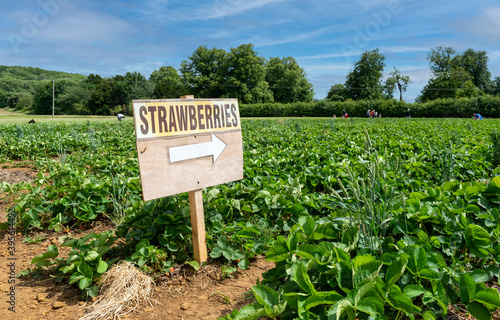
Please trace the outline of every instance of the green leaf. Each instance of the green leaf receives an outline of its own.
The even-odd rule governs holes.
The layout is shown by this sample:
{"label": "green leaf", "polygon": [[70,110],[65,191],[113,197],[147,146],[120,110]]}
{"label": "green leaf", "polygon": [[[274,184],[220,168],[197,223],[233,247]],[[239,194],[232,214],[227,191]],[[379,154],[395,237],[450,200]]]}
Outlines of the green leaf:
{"label": "green leaf", "polygon": [[259,304],[257,303],[251,303],[241,308],[236,314],[233,319],[236,320],[255,320],[266,315],[264,308]]}
{"label": "green leaf", "polygon": [[70,276],[69,284],[72,284],[80,280],[85,277],[85,276],[78,272],[74,272],[76,273],[73,273],[71,277]]}
{"label": "green leaf", "polygon": [[272,247],[266,252],[266,260],[276,262],[285,261],[289,256],[293,255],[292,254],[289,249],[285,242],[285,240],[283,236],[278,236]]}
{"label": "green leaf", "polygon": [[389,290],[391,286],[397,282],[404,273],[405,270],[408,262],[407,256],[406,255],[402,255],[402,256],[398,258],[391,264],[387,270],[385,277],[386,286],[386,290]]}
{"label": "green leaf", "polygon": [[341,319],[343,314],[346,313],[348,314],[348,319],[351,320],[355,320],[355,315],[352,303],[347,299],[344,299],[339,301],[330,308],[328,312],[328,319],[331,320],[339,320]]}
{"label": "green leaf", "polygon": [[214,247],[210,253],[210,257],[214,259],[215,259],[219,258],[222,254],[223,251],[221,247],[217,246],[215,247]]}
{"label": "green leaf", "polygon": [[365,255],[358,255],[354,258],[353,258],[351,262],[355,270],[361,267],[362,266],[367,264],[375,260],[375,259],[372,255],[368,254],[363,254]]}
{"label": "green leaf", "polygon": [[[419,270],[420,270],[427,267],[427,254],[423,248],[418,246],[412,246],[414,247],[409,247],[405,248],[406,252],[410,254],[408,261],[407,267],[415,274],[417,274]],[[413,254],[410,252],[413,251]]]}
{"label": "green leaf", "polygon": [[91,278],[86,277],[82,277],[84,278],[81,278],[78,284],[78,287],[81,289],[79,290],[83,290],[90,285],[92,281]]}
{"label": "green leaf", "polygon": [[341,242],[347,246],[347,251],[349,252],[355,249],[359,240],[359,229],[354,226],[349,228],[342,233],[342,237]]}
{"label": "green leaf", "polygon": [[352,267],[350,263],[346,261],[340,261],[337,266],[337,274],[336,276],[339,287],[345,292],[349,292],[352,290],[353,286],[353,272]]}
{"label": "green leaf", "polygon": [[102,274],[103,273],[107,271],[108,267],[108,265],[105,261],[101,260],[100,260],[97,268],[97,272]]}
{"label": "green leaf", "polygon": [[483,270],[475,269],[470,275],[473,280],[474,278],[475,283],[477,284],[486,282],[490,280],[490,278],[487,272]]}
{"label": "green leaf", "polygon": [[467,303],[468,303],[474,298],[475,294],[476,285],[474,280],[470,275],[466,274],[462,274],[461,273],[459,286],[460,290],[460,298],[462,302]]}
{"label": "green leaf", "polygon": [[242,259],[238,262],[238,267],[241,269],[246,270],[248,268],[249,264],[249,260],[246,258]]}
{"label": "green leaf", "polygon": [[90,297],[97,297],[98,295],[98,290],[97,286],[93,285],[95,286],[92,286],[87,288],[87,292]]}
{"label": "green leaf", "polygon": [[64,273],[68,273],[74,270],[75,268],[75,264],[71,264],[67,266],[65,266],[59,269]]}
{"label": "green leaf", "polygon": [[420,285],[408,285],[404,287],[403,292],[408,298],[412,299],[420,295],[424,294],[426,290]]}
{"label": "green leaf", "polygon": [[411,314],[413,311],[413,306],[412,301],[408,296],[404,295],[400,288],[396,285],[392,285],[387,295],[387,301],[395,308],[399,310],[405,311],[406,313]]}
{"label": "green leaf", "polygon": [[303,304],[305,309],[308,310],[319,305],[332,305],[341,299],[342,299],[342,296],[335,291],[331,291],[327,292],[318,292],[315,294],[310,296],[305,300]]}
{"label": "green leaf", "polygon": [[292,273],[292,280],[294,281],[299,285],[301,289],[310,294],[314,294],[316,291],[313,285],[307,272],[307,270],[304,264],[298,264],[294,265],[296,271]]}
{"label": "green leaf", "polygon": [[229,259],[227,260],[239,260],[244,259],[244,254],[242,252],[234,250],[231,254]]}
{"label": "green leaf", "polygon": [[100,255],[94,250],[87,252],[87,254],[85,256],[84,261],[92,261],[98,259]]}
{"label": "green leaf", "polygon": [[473,301],[476,301],[488,306],[488,305],[493,307],[496,308],[500,308],[500,300],[498,291],[494,292],[492,291],[478,291],[474,297]]}
{"label": "green leaf", "polygon": [[47,251],[41,254],[36,256],[32,259],[31,264],[39,264],[38,262],[42,261],[43,260],[56,258],[58,255],[58,250],[57,246],[53,245],[52,245],[47,248]]}
{"label": "green leaf", "polygon": [[430,280],[438,280],[440,279],[440,275],[435,271],[428,269],[422,269],[418,271],[418,275],[422,278]]}
{"label": "green leaf", "polygon": [[315,229],[315,225],[314,220],[311,216],[303,216],[299,217],[298,223],[301,227],[301,228],[308,238],[310,238],[313,234]]}
{"label": "green leaf", "polygon": [[471,314],[473,316],[477,319],[480,320],[491,320],[492,318],[491,314],[487,308],[483,305],[477,302],[472,302],[467,305],[467,309]]}
{"label": "green leaf", "polygon": [[[199,265],[198,261],[190,261],[185,263],[189,264],[188,265],[192,266],[195,270],[199,270],[200,269],[200,265]],[[216,189],[211,189],[214,190],[218,190]]]}
{"label": "green leaf", "polygon": [[93,277],[93,271],[91,267],[85,262],[83,262],[77,266],[77,270],[86,277],[90,278],[91,280]]}
{"label": "green leaf", "polygon": [[426,320],[435,320],[437,319],[436,315],[433,311],[429,310],[428,310],[423,313],[422,314],[423,319]]}
{"label": "green leaf", "polygon": [[266,286],[262,285],[256,285],[251,288],[251,289],[257,301],[262,305],[271,307],[280,303],[279,294],[270,288]]}
{"label": "green leaf", "polygon": [[361,299],[355,307],[358,310],[371,315],[375,317],[383,314],[384,312],[384,300],[379,296],[371,295],[373,296],[368,296]]}
{"label": "green leaf", "polygon": [[472,224],[469,224],[467,227],[465,234],[464,234],[466,239],[468,242],[480,247],[489,245],[491,242],[490,236],[488,232],[483,228],[480,226]]}
{"label": "green leaf", "polygon": [[374,284],[373,282],[369,282],[364,284],[360,286],[355,287],[347,296],[352,301],[354,306],[356,306],[363,297],[367,296],[371,296],[372,291],[373,293]]}
{"label": "green leaf", "polygon": [[225,237],[222,236],[218,238],[217,242],[218,246],[222,248],[223,250],[232,248],[229,242]]}
{"label": "green leaf", "polygon": [[368,281],[371,282],[378,276],[383,265],[382,261],[374,260],[355,268],[354,281],[354,286],[357,286]]}
{"label": "green leaf", "polygon": [[500,177],[497,176],[490,180],[490,181],[487,186],[487,188],[485,191],[485,193],[493,195],[500,195]]}

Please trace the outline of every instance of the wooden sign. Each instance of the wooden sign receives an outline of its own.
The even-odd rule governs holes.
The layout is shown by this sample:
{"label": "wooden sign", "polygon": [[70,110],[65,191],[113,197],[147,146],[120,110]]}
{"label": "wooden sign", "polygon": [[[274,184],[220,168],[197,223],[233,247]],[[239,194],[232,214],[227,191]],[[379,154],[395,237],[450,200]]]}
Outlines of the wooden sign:
{"label": "wooden sign", "polygon": [[243,154],[242,149],[241,126],[237,99],[169,99],[167,100],[133,100],[134,120],[136,136],[136,141],[144,200],[149,200],[238,180],[243,179]]}
{"label": "wooden sign", "polygon": [[241,125],[237,99],[195,99],[191,95],[189,98],[160,100],[132,100],[140,174],[144,201],[189,191],[189,197],[194,256],[195,260],[200,263],[207,260],[207,256],[203,207],[202,188],[243,179],[243,159]]}

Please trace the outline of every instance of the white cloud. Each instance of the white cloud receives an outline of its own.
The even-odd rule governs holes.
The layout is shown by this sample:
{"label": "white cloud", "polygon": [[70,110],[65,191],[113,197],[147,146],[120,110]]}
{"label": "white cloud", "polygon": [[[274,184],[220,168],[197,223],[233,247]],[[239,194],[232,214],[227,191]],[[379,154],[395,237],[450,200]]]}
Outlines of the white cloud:
{"label": "white cloud", "polygon": [[[211,2],[201,4],[197,1],[191,5],[189,1],[184,2],[182,6],[173,4],[169,6],[167,0],[150,0],[147,4],[148,10],[143,11],[145,14],[153,16],[156,20],[183,21],[202,21],[212,19],[222,19],[230,16],[234,16],[244,12],[257,9],[272,4],[283,2],[296,1],[294,0],[254,0],[250,1],[246,0],[215,0]],[[175,8],[177,7],[182,7],[179,9]]]}
{"label": "white cloud", "polygon": [[79,10],[78,12],[74,11],[69,13],[61,14],[61,17],[48,24],[41,34],[44,37],[43,41],[66,41],[80,43],[113,42],[130,34],[135,29],[128,22],[116,17],[105,14],[95,12],[83,11]]}
{"label": "white cloud", "polygon": [[456,20],[451,23],[452,28],[459,30],[464,33],[470,34],[480,38],[484,40],[497,42],[500,41],[500,6],[490,6],[482,8],[481,12],[470,18],[461,18]]}
{"label": "white cloud", "polygon": [[299,34],[294,34],[290,36],[280,39],[263,39],[255,41],[256,46],[264,47],[265,46],[271,46],[285,44],[300,42],[312,39],[322,35],[328,32],[330,32],[329,28],[322,28],[308,32]]}

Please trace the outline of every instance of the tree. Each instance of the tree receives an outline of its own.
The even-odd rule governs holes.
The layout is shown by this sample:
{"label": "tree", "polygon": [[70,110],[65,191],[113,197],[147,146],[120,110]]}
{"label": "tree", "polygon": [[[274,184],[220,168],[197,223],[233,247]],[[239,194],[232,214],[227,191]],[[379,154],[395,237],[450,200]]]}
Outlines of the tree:
{"label": "tree", "polygon": [[491,74],[488,69],[487,62],[488,62],[488,58],[485,51],[475,51],[472,49],[468,49],[462,54],[457,56],[457,67],[463,67],[473,78],[472,82],[478,89],[483,90],[487,89],[490,83]]}
{"label": "tree", "polygon": [[347,76],[345,86],[348,92],[348,96],[354,100],[362,100],[381,99],[383,91],[381,80],[385,64],[385,56],[380,53],[378,49],[370,51],[365,51],[362,55],[360,59],[355,65],[354,69]]}
{"label": "tree", "polygon": [[349,94],[346,87],[342,84],[336,84],[332,86],[331,87],[327,95],[326,100],[335,101],[343,101],[347,100]]}
{"label": "tree", "polygon": [[227,58],[224,70],[227,70],[224,86],[225,92],[222,97],[239,99],[243,103],[265,103],[274,101],[273,94],[269,87],[269,85],[265,80],[266,71],[265,70],[265,59],[261,57],[257,56],[257,54],[253,49],[253,45],[249,44],[244,44],[236,48],[232,48]]}
{"label": "tree", "polygon": [[96,85],[102,81],[102,80],[101,76],[92,74],[90,74],[85,80],[85,82],[95,85]]}
{"label": "tree", "polygon": [[[427,101],[439,98],[448,98],[463,97],[470,93],[470,97],[482,94],[489,88],[491,75],[488,69],[487,64],[488,58],[485,51],[476,51],[469,49],[462,53],[458,53],[451,47],[437,47],[428,54],[428,58],[433,76],[423,89],[418,101]],[[471,88],[471,83],[475,88]]]}
{"label": "tree", "polygon": [[444,73],[437,77],[430,79],[427,85],[423,89],[418,99],[419,102],[424,102],[441,98],[455,98],[458,90],[464,88],[467,81],[472,81],[472,78],[469,73],[460,67],[461,68],[452,69],[448,72]]}
{"label": "tree", "polygon": [[110,108],[115,106],[115,101],[113,92],[115,89],[115,81],[111,78],[103,78],[95,87],[94,91],[91,96],[88,103],[88,108],[91,114],[96,115],[110,115]]}
{"label": "tree", "polygon": [[456,61],[456,50],[451,47],[442,47],[440,46],[435,49],[431,49],[431,52],[429,52],[427,58],[430,64],[430,68],[434,76],[438,77],[444,74],[449,72],[457,66]]}
{"label": "tree", "polygon": [[276,102],[284,103],[297,102],[308,102],[312,101],[314,94],[313,85],[307,81],[305,71],[300,67],[294,58],[290,57],[282,58],[276,57],[269,60],[266,65],[266,70],[265,81],[267,81],[273,94],[274,100]]}
{"label": "tree", "polygon": [[157,99],[178,98],[183,95],[186,94],[186,90],[182,84],[182,80],[175,68],[169,66],[167,67],[162,67],[158,70],[153,71],[149,79],[154,85],[153,97]]}
{"label": "tree", "polygon": [[90,98],[95,87],[93,84],[85,81],[79,83],[74,82],[73,85],[69,85],[64,91],[64,92],[56,97],[56,102],[59,107],[64,110],[64,114],[72,114],[85,115],[90,114],[90,110],[88,108],[88,102]]}
{"label": "tree", "polygon": [[201,98],[219,98],[224,92],[222,86],[226,72],[224,68],[226,57],[226,52],[222,49],[209,49],[205,46],[199,46],[189,58],[189,60],[185,60],[181,63],[180,72],[187,92]]}
{"label": "tree", "polygon": [[397,89],[399,90],[400,96],[399,100],[403,102],[402,93],[406,91],[409,83],[411,83],[409,76],[407,76],[401,75],[400,71],[398,69],[394,68],[394,70],[390,73],[388,78],[386,80],[385,84],[385,88],[386,94],[389,99],[393,99],[393,93],[395,90],[397,85]]}
{"label": "tree", "polygon": [[490,85],[487,92],[492,95],[499,96],[500,96],[500,77],[495,77],[495,79],[491,81]]}
{"label": "tree", "polygon": [[150,82],[141,74],[137,72],[127,72],[123,79],[125,86],[126,96],[125,103],[126,105],[130,104],[133,99],[147,99],[151,98],[153,93],[154,85]]}

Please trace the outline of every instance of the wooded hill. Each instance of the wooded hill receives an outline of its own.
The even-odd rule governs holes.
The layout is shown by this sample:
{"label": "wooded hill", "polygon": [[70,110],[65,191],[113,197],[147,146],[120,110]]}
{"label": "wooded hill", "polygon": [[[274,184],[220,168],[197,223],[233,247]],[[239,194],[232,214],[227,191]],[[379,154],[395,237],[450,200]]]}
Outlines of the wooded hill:
{"label": "wooded hill", "polygon": [[26,111],[33,103],[33,97],[37,87],[43,84],[51,84],[52,80],[58,81],[62,80],[79,82],[84,81],[87,77],[83,75],[79,74],[45,70],[40,68],[16,66],[6,66],[0,65],[0,108],[11,108],[20,111]]}

